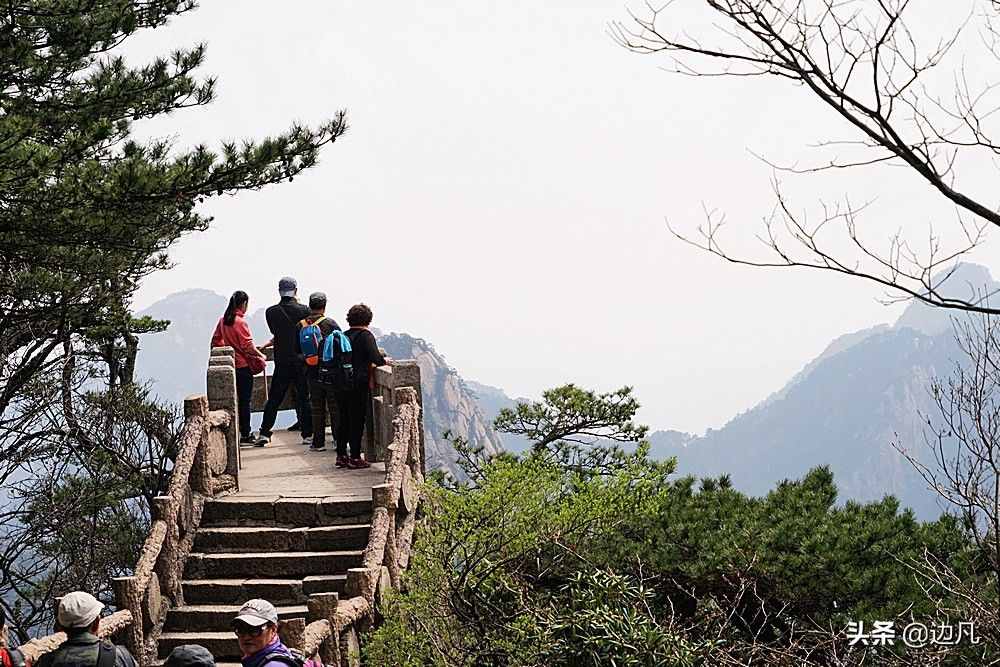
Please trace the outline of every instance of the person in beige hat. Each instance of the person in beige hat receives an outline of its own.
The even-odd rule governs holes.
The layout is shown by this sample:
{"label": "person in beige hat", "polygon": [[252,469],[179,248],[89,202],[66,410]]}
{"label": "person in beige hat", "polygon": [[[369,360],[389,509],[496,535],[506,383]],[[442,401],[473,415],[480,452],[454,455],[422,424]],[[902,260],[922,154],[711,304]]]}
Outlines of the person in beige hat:
{"label": "person in beige hat", "polygon": [[61,598],[57,612],[57,628],[67,634],[67,640],[54,650],[41,656],[35,664],[36,667],[137,667],[135,660],[124,647],[113,646],[109,640],[100,640],[97,635],[104,605],[92,595],[83,591],[74,591]]}

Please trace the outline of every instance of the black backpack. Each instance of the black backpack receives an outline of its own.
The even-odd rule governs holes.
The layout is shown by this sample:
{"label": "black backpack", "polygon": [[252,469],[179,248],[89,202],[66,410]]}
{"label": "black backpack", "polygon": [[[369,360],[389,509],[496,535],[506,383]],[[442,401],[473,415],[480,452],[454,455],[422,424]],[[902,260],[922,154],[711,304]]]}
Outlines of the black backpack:
{"label": "black backpack", "polygon": [[337,392],[344,392],[352,390],[355,385],[355,370],[353,366],[353,352],[350,338],[343,332],[339,330],[334,330],[324,340],[317,373],[317,382],[330,387]]}
{"label": "black backpack", "polygon": [[[63,652],[58,648],[54,651],[43,655],[36,663],[36,667],[86,667],[75,661],[63,659]],[[98,653],[96,663],[88,667],[114,667],[116,663],[116,647],[107,640],[98,641]]]}

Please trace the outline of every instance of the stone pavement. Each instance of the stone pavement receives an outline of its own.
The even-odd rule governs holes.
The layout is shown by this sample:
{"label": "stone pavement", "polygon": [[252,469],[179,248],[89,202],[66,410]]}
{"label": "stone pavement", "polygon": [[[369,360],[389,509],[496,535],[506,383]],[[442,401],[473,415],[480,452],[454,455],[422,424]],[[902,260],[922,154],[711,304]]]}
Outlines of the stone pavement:
{"label": "stone pavement", "polygon": [[258,496],[273,495],[285,497],[334,497],[346,499],[361,498],[371,500],[371,487],[383,483],[385,475],[384,463],[375,463],[368,469],[354,470],[335,467],[335,448],[328,433],[326,452],[311,452],[308,445],[303,444],[299,433],[279,430],[274,432],[271,443],[265,447],[241,446],[241,468],[239,477],[240,491],[235,496]]}

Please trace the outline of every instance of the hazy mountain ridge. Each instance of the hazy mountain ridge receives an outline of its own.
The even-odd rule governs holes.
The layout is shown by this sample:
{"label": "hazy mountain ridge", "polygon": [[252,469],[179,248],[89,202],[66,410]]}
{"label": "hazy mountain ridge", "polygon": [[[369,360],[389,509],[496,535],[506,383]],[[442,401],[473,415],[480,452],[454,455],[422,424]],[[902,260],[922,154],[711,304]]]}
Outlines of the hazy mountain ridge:
{"label": "hazy mountain ridge", "polygon": [[[927,417],[934,421],[938,415],[930,395],[930,384],[935,377],[947,378],[963,355],[954,337],[953,318],[961,320],[969,315],[932,308],[918,302],[911,303],[893,326],[874,327],[839,337],[782,388],[721,428],[686,441],[676,437],[670,445],[654,447],[656,456],[677,456],[679,473],[700,476],[730,475],[739,490],[762,495],[783,479],[801,477],[809,468],[828,463],[834,474],[843,499],[874,500],[891,493],[923,518],[934,518],[942,510],[933,491],[891,444],[897,443],[927,465],[933,463],[924,439]],[[999,286],[984,267],[962,264],[947,281],[950,294],[967,298],[996,290]],[[649,438],[653,442],[665,440],[658,431]]]}
{"label": "hazy mountain ridge", "polygon": [[[702,476],[730,475],[738,489],[762,495],[784,478],[797,478],[813,467],[827,463],[833,471],[843,499],[872,500],[892,493],[926,519],[940,512],[936,498],[906,460],[891,446],[894,441],[926,461],[924,437],[925,417],[937,415],[928,391],[932,378],[950,375],[961,353],[954,339],[952,313],[914,302],[893,326],[881,325],[837,337],[782,388],[717,429],[709,429],[702,437],[667,429],[650,433],[651,455],[657,458],[678,457],[678,473]],[[492,422],[500,410],[527,399],[511,399],[502,389],[461,378],[429,342],[404,334],[376,332],[381,346],[394,358],[416,358],[422,370],[428,465],[460,476],[453,449],[443,436],[448,430],[489,452],[526,450],[528,443],[522,438],[494,432]],[[190,290],[169,296],[141,313],[174,321],[166,333],[142,336],[139,375],[156,379],[156,391],[174,402],[202,389],[210,334],[227,301],[224,297],[205,290]],[[997,289],[985,268],[964,265],[951,276],[952,293],[967,297]],[[258,345],[270,337],[260,308],[248,317]],[[550,385],[559,386],[561,378],[553,377]]]}

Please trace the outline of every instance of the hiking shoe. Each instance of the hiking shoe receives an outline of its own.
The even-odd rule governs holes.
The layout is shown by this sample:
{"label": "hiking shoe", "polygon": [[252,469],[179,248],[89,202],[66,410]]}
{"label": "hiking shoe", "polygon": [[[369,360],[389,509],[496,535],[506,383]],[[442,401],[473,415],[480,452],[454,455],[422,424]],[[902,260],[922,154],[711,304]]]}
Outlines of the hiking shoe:
{"label": "hiking shoe", "polygon": [[286,429],[288,430],[286,431],[300,431],[301,427],[300,423],[297,421]]}
{"label": "hiking shoe", "polygon": [[335,466],[338,468],[345,468],[349,467],[349,458],[345,455],[338,455],[336,459]]}
{"label": "hiking shoe", "polygon": [[268,435],[260,434],[254,442],[255,447],[263,447],[270,443],[270,436]]}
{"label": "hiking shoe", "polygon": [[313,439],[313,434],[311,433],[305,434],[307,433],[302,433],[301,437],[302,439],[302,443],[305,444],[311,444]]}
{"label": "hiking shoe", "polygon": [[347,467],[351,469],[359,469],[370,468],[371,464],[362,458],[358,457],[359,458],[351,458],[348,460]]}
{"label": "hiking shoe", "polygon": [[241,437],[238,444],[251,444],[251,445],[256,443],[257,437],[254,433],[249,434],[249,435]]}
{"label": "hiking shoe", "polygon": [[326,451],[326,446],[324,445],[317,446],[315,445],[310,445],[308,450],[317,452]]}

